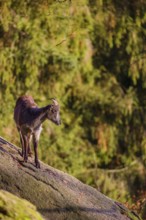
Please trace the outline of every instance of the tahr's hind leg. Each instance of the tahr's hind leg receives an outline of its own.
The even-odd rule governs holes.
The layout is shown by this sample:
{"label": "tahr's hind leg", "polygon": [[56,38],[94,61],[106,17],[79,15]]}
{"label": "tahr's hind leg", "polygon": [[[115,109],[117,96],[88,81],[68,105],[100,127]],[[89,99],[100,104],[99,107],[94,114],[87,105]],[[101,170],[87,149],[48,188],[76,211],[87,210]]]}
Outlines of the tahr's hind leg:
{"label": "tahr's hind leg", "polygon": [[23,138],[21,132],[20,133],[20,140],[22,148],[21,156],[24,157],[24,143]]}
{"label": "tahr's hind leg", "polygon": [[24,154],[24,143],[23,139],[22,134],[19,128],[17,127],[19,134],[20,138],[20,142],[22,150],[21,152],[19,149],[19,153],[23,158]]}
{"label": "tahr's hind leg", "polygon": [[32,144],[30,144],[32,139],[32,135],[31,135],[29,140],[28,147],[28,156],[32,157],[30,156],[32,156],[31,145]]}

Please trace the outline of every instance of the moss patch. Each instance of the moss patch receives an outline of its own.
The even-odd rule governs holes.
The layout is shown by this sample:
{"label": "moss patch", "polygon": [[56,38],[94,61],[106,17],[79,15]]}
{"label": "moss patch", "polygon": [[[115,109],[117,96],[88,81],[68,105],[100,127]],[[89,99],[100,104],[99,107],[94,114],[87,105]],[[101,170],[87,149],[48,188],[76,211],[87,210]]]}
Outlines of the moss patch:
{"label": "moss patch", "polygon": [[29,202],[23,199],[21,199],[17,197],[12,194],[2,190],[0,190],[0,220],[23,220],[43,220],[43,219],[39,213],[36,210],[35,206],[33,205]]}

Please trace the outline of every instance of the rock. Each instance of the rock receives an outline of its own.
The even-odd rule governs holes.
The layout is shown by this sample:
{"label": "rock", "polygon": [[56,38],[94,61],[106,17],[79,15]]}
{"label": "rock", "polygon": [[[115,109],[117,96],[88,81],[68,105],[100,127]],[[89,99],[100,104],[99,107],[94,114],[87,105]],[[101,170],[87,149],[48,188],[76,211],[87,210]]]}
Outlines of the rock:
{"label": "rock", "polygon": [[41,162],[41,169],[36,169],[34,165],[34,158],[29,158],[27,163],[22,162],[22,159],[18,152],[20,149],[0,139],[0,189],[2,189],[10,192],[33,203],[44,217],[49,220],[117,220],[137,220],[141,218],[131,211],[130,211],[123,205],[107,197],[93,188],[89,186],[84,184],[75,178],[65,173],[51,167]]}
{"label": "rock", "polygon": [[36,210],[36,207],[29,202],[23,199],[21,199],[16,196],[15,196],[8,192],[1,190],[0,191],[0,219],[3,220],[25,220],[23,219],[30,220],[43,220],[43,219],[40,215]]}

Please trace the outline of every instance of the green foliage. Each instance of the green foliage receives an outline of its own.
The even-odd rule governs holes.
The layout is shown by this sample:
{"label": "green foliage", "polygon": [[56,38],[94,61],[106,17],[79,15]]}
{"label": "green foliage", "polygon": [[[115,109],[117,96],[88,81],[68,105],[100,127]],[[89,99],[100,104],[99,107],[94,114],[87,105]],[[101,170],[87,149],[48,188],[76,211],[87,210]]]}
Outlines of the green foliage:
{"label": "green foliage", "polygon": [[[62,2],[50,0],[34,0],[32,1],[0,0],[0,98],[1,106],[0,111],[1,119],[0,130],[3,137],[7,136],[17,144],[19,143],[18,135],[12,136],[16,130],[12,117],[13,110],[17,97],[23,94],[31,94],[35,99],[39,106],[47,105],[50,97],[56,97],[60,103],[61,109],[62,126],[58,127],[46,121],[40,142],[40,157],[49,164],[58,168],[76,175],[92,168],[93,169],[97,167],[110,168],[122,167],[130,164],[133,159],[140,158],[145,164],[146,158],[146,140],[145,136],[146,118],[145,114],[146,98],[145,94],[146,88],[146,66],[145,57],[146,17],[145,12],[146,8],[146,4],[144,0],[139,1],[99,1],[81,0],[77,5],[75,1],[67,1]],[[90,179],[90,172],[86,180]],[[88,182],[95,182],[93,179]]]}

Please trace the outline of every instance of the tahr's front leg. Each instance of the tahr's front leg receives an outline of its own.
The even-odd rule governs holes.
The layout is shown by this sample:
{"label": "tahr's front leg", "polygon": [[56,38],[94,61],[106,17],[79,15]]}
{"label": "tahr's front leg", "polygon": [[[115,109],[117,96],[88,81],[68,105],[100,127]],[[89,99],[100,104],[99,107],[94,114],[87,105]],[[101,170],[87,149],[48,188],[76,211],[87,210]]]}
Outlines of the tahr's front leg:
{"label": "tahr's front leg", "polygon": [[34,146],[35,160],[36,168],[40,168],[40,163],[38,159],[38,141],[34,140]]}
{"label": "tahr's front leg", "polygon": [[30,156],[31,158],[32,154],[31,147],[30,143],[32,138],[32,135],[29,140],[28,147],[28,156]]}
{"label": "tahr's front leg", "polygon": [[39,127],[35,132],[33,135],[33,143],[34,147],[35,159],[36,168],[40,168],[40,163],[38,159],[38,144],[40,135],[42,128],[43,127]]}
{"label": "tahr's front leg", "polygon": [[24,162],[27,162],[28,158],[28,149],[29,137],[27,135],[23,135],[24,149],[24,157],[23,155],[24,159]]}

